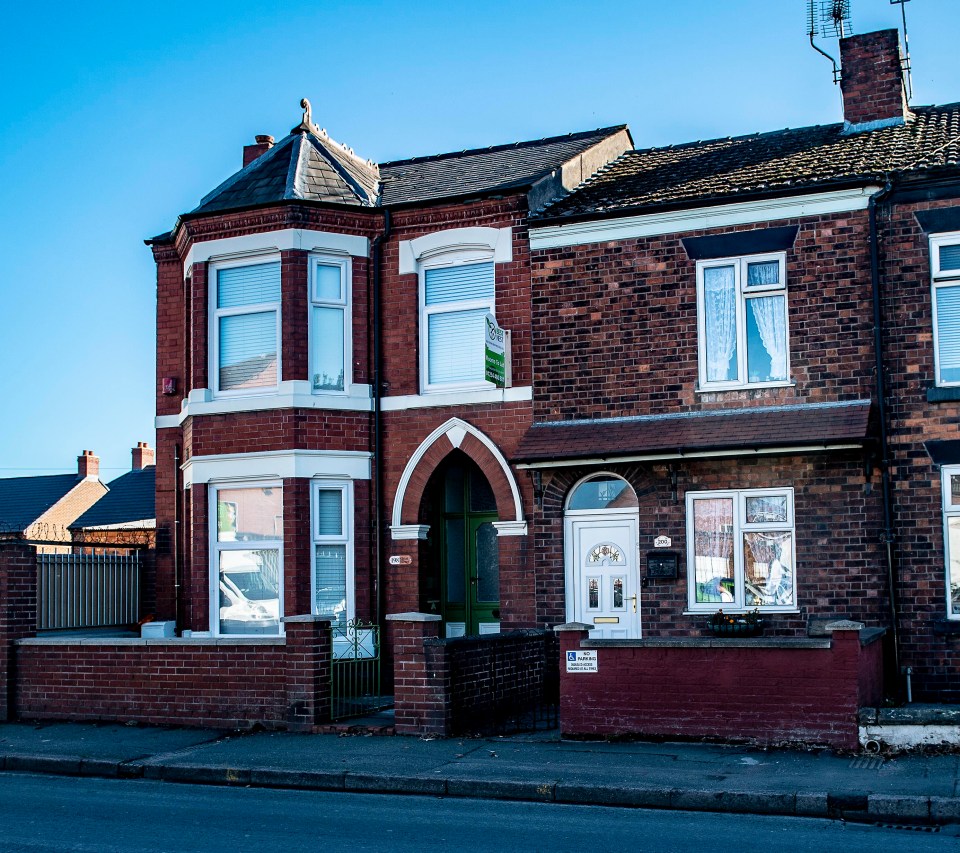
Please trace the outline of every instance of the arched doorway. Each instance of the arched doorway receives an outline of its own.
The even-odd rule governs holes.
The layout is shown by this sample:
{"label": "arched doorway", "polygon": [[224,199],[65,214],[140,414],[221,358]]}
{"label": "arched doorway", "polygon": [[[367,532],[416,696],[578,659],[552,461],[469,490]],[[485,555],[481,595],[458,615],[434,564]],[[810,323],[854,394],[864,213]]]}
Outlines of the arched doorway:
{"label": "arched doorway", "polygon": [[565,511],[565,579],[567,620],[595,625],[593,638],[633,639],[641,636],[641,611],[638,557],[638,497],[629,483],[614,474],[598,473],[582,479],[570,490]]}
{"label": "arched doorway", "polygon": [[499,574],[499,555],[497,531],[493,523],[499,519],[493,490],[481,469],[463,452],[455,449],[432,474],[425,493],[425,513],[430,519],[430,558],[421,575],[421,600],[426,610],[442,615],[446,637],[499,632],[500,617]]}

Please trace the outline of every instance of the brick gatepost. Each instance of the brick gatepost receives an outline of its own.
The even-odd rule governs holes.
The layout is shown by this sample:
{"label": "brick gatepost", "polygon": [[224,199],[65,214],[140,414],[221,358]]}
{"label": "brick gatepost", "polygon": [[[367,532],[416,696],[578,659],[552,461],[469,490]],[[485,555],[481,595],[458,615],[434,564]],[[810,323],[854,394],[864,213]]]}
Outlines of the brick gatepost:
{"label": "brick gatepost", "polygon": [[331,708],[331,664],[332,654],[331,619],[311,614],[284,618],[286,638],[286,681],[288,730],[310,732],[314,726],[329,721]]}
{"label": "brick gatepost", "polygon": [[399,734],[432,734],[445,735],[449,727],[449,674],[446,670],[446,662],[442,655],[431,654],[426,647],[426,641],[438,638],[440,615],[412,612],[386,615],[386,621],[390,623],[390,636],[394,657],[395,731]]}
{"label": "brick gatepost", "polygon": [[36,630],[37,590],[37,562],[35,548],[22,542],[0,542],[0,722],[12,719],[15,713],[16,641],[34,635]]}

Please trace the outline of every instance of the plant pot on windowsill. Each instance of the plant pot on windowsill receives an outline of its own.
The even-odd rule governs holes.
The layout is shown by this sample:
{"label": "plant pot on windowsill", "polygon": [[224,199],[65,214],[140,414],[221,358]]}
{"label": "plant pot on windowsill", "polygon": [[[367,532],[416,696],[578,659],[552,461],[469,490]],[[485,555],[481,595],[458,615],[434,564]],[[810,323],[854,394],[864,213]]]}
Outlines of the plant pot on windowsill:
{"label": "plant pot on windowsill", "polygon": [[721,610],[707,619],[707,629],[716,637],[755,637],[763,633],[763,621],[756,610],[743,614],[731,615],[725,614]]}

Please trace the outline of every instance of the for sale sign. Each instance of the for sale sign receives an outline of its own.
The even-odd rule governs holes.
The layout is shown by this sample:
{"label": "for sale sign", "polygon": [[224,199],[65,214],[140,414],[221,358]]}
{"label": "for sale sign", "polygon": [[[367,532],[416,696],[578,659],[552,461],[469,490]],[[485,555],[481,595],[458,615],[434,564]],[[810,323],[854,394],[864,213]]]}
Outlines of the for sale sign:
{"label": "for sale sign", "polygon": [[485,317],[485,379],[500,388],[505,387],[506,377],[506,333],[497,323],[492,313],[488,313]]}

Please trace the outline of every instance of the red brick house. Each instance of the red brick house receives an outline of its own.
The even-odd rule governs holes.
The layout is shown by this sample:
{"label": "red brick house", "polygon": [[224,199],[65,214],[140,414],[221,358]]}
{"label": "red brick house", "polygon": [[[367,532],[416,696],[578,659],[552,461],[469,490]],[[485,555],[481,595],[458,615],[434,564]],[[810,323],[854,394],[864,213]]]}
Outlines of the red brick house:
{"label": "red brick house", "polygon": [[[915,698],[960,697],[954,630],[960,623],[960,532],[950,557],[943,531],[960,531],[958,413],[960,360],[953,301],[960,246],[960,107],[908,107],[894,30],[841,40],[844,123],[636,151],[625,127],[383,164],[364,160],[314,126],[307,103],[302,123],[278,143],[266,135],[244,150],[243,167],[150,244],[158,266],[157,614],[196,636],[282,638],[285,619],[312,613],[340,624],[414,611],[437,618],[441,638],[583,622],[593,630],[583,650],[597,649],[625,685],[613,702],[609,677],[596,679],[606,699],[581,696],[584,682],[565,678],[568,720],[580,732],[638,731],[638,714],[665,720],[656,733],[703,733],[703,719],[643,703],[709,670],[733,694],[756,698],[751,672],[773,680],[803,657],[791,706],[764,738],[793,733],[830,741],[861,704],[878,699],[881,634],[893,691],[901,668],[910,667]],[[728,615],[759,611],[766,638],[738,657],[713,648],[705,623],[720,608]],[[502,388],[484,380],[483,327],[490,314],[510,336],[509,377]],[[762,734],[743,704],[713,710],[732,724],[715,732],[738,737]],[[635,662],[656,649],[660,682]],[[812,701],[840,709],[807,726]]]}

